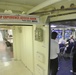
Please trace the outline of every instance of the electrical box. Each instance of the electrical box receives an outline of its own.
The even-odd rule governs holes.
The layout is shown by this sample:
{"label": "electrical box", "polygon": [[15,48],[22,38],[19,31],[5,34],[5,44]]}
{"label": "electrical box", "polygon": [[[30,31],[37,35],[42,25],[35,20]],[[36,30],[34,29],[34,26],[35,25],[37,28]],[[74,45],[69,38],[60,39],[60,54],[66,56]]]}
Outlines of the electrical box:
{"label": "electrical box", "polygon": [[38,41],[42,42],[43,40],[43,29],[41,28],[36,28],[35,33],[35,40]]}

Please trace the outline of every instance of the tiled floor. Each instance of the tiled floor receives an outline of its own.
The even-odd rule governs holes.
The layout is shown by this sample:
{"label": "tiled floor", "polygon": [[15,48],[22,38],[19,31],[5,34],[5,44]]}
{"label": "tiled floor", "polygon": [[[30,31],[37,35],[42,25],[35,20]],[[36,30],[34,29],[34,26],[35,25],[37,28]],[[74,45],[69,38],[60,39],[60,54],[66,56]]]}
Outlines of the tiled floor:
{"label": "tiled floor", "polygon": [[7,48],[5,43],[4,42],[0,42],[0,75],[27,75],[26,72],[27,74],[26,70],[27,71],[23,64],[19,61],[16,61],[12,60],[12,55],[13,57],[11,50],[10,52],[10,48]]}

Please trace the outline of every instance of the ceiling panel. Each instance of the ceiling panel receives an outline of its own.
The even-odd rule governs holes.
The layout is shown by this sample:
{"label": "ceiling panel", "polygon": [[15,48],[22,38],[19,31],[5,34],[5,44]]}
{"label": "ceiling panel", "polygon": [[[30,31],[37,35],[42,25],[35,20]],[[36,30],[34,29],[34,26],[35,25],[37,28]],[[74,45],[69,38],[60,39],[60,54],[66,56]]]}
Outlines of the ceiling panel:
{"label": "ceiling panel", "polygon": [[[50,12],[49,13],[45,11],[55,10],[54,9],[60,9],[61,6],[64,5],[66,9],[67,7],[70,7],[70,4],[73,3],[76,5],[76,0],[0,0],[0,11],[3,12],[4,10],[12,10],[13,12],[19,12],[19,13],[25,12],[25,14],[32,9],[36,10],[36,11],[33,11],[33,12],[43,12],[39,14],[49,14]],[[43,8],[40,8],[40,9],[37,10],[35,9],[36,6],[38,6],[39,9],[39,6],[38,5],[40,5],[40,7],[41,7],[41,5],[40,4],[45,2],[45,5],[42,6]],[[53,4],[49,4],[49,3],[53,1],[58,1],[58,2],[54,2]],[[49,4],[49,5],[45,6],[46,4]],[[49,2],[49,3],[46,3],[46,2]],[[43,6],[45,6],[44,8]],[[50,2],[49,2],[50,1]]]}
{"label": "ceiling panel", "polygon": [[25,12],[26,15],[26,12],[39,4],[47,0],[0,0],[0,12],[2,13],[3,11],[3,14],[5,10],[12,10],[15,14],[15,12],[18,13],[19,11],[19,14],[23,12]]}
{"label": "ceiling panel", "polygon": [[24,4],[28,5],[35,6],[47,0],[0,0],[0,2],[4,2],[9,3],[7,2],[13,3],[22,4],[26,5]]}
{"label": "ceiling panel", "polygon": [[[49,5],[46,7],[37,11],[36,10],[36,14],[38,12],[39,14],[42,14],[53,13],[55,12],[50,10],[53,10],[61,9],[61,6],[64,6],[64,9],[68,8],[72,8],[69,6],[72,4],[74,4],[74,8],[76,8],[76,0],[62,0],[59,2],[54,3],[50,5]],[[74,11],[74,10],[73,9],[73,11]],[[40,12],[41,12],[42,13],[40,13]],[[57,13],[57,12],[56,11],[56,13]]]}

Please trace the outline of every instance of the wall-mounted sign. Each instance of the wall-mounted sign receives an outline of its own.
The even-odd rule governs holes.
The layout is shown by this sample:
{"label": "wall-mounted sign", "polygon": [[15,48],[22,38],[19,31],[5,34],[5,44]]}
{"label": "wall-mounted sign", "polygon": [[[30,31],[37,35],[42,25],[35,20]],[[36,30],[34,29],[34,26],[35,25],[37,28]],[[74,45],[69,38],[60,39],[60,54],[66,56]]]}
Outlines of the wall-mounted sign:
{"label": "wall-mounted sign", "polygon": [[16,15],[10,14],[12,15],[8,14],[0,14],[0,23],[39,23],[39,17],[38,16],[28,15]]}

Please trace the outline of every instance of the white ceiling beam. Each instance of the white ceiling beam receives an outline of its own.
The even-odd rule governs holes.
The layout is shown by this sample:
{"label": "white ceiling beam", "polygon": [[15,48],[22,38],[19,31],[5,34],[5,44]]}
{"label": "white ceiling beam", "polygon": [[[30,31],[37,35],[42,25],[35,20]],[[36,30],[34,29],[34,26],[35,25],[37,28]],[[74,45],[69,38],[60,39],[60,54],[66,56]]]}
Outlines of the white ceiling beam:
{"label": "white ceiling beam", "polygon": [[38,5],[27,12],[27,14],[33,13],[34,12],[38,10],[48,6],[57,2],[62,1],[60,0],[48,0]]}

